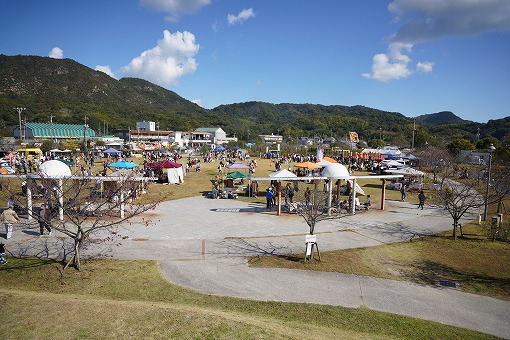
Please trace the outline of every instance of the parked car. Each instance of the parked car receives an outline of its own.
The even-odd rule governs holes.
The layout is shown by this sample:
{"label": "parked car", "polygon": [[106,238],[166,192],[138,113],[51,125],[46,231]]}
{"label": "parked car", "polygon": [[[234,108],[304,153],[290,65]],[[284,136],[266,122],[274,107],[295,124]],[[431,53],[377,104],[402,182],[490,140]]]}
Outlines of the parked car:
{"label": "parked car", "polygon": [[0,173],[9,174],[14,174],[15,172],[14,166],[13,168],[8,160],[1,160],[0,163]]}

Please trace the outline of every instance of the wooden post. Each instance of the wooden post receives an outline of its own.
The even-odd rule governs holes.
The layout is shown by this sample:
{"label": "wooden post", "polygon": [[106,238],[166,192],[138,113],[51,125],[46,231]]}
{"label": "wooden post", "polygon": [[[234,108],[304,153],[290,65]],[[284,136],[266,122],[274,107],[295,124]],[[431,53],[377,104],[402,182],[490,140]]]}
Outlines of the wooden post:
{"label": "wooden post", "polygon": [[276,188],[277,194],[277,216],[280,216],[281,214],[281,183],[282,182],[278,181],[275,190]]}

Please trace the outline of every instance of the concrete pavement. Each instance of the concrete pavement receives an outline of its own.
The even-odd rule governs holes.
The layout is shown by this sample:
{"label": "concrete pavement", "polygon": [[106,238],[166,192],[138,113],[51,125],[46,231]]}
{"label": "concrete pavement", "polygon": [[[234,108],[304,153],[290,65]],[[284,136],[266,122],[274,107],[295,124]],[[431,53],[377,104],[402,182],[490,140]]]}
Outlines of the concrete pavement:
{"label": "concrete pavement", "polygon": [[[302,302],[353,307],[362,307],[420,318],[477,330],[510,339],[510,302],[464,293],[451,288],[425,286],[411,283],[336,273],[313,272],[296,270],[252,268],[247,266],[246,256],[273,254],[304,253],[305,239],[309,229],[301,216],[284,214],[279,217],[259,205],[235,200],[216,200],[194,197],[162,203],[146,217],[152,219],[152,224],[132,223],[119,230],[118,239],[111,242],[102,242],[104,235],[96,234],[91,242],[86,245],[84,252],[88,256],[124,259],[154,259],[159,261],[163,275],[170,281],[205,293],[261,300]],[[384,212],[374,209],[357,215],[322,221],[315,227],[320,251],[362,247],[407,240],[413,237],[451,229],[451,219],[444,210],[430,206],[418,211],[416,205],[405,202],[388,201]],[[34,237],[31,229],[16,230],[8,250],[27,254],[56,255],[55,249],[68,249],[65,239],[54,237]]]}

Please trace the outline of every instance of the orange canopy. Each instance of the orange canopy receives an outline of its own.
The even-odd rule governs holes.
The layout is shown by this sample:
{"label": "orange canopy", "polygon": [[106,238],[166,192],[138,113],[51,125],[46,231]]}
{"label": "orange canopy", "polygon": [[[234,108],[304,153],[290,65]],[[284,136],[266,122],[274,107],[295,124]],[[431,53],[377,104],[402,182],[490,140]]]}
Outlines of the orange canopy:
{"label": "orange canopy", "polygon": [[295,164],[294,167],[301,168],[313,169],[317,169],[322,168],[322,166],[312,162],[308,161],[307,162],[299,163]]}
{"label": "orange canopy", "polygon": [[326,156],[322,158],[324,159],[323,160],[327,161],[331,163],[338,163],[337,161],[330,157]]}

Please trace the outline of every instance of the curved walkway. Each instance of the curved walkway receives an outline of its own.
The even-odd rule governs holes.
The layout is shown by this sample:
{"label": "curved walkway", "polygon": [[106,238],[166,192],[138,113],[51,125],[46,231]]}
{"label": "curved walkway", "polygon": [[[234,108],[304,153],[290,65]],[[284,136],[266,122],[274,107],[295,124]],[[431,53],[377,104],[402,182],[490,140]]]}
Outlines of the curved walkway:
{"label": "curved walkway", "polygon": [[[285,214],[279,217],[259,205],[235,200],[210,200],[200,196],[161,203],[149,217],[154,223],[148,226],[134,222],[119,231],[119,241],[109,244],[102,242],[91,242],[83,252],[88,255],[124,259],[154,259],[159,261],[163,275],[170,281],[205,293],[261,300],[316,303],[349,307],[366,307],[375,310],[400,314],[476,330],[510,339],[510,302],[461,292],[454,289],[425,286],[413,283],[343,274],[282,269],[249,268],[246,263],[246,256],[273,254],[304,253],[305,238],[308,228],[301,216]],[[442,210],[434,207],[418,210],[415,205],[406,202],[388,201],[385,211],[373,210],[357,215],[323,221],[317,225],[317,240],[321,251],[326,250],[362,247],[406,240],[415,236],[430,234],[451,228],[451,218]],[[55,237],[33,237],[30,230],[15,233],[13,240],[18,245],[17,252],[33,253],[50,252],[58,244],[62,247],[62,239]],[[96,235],[99,241],[102,235]]]}

